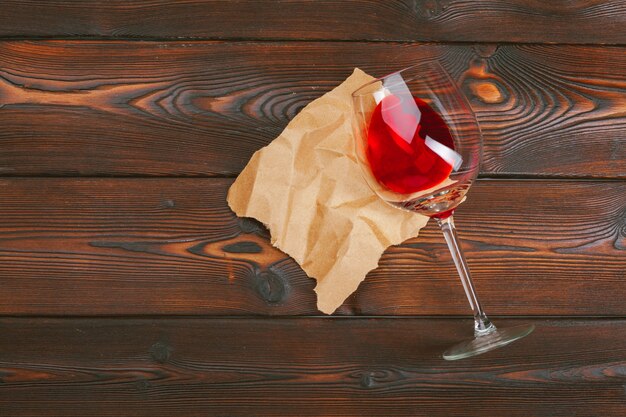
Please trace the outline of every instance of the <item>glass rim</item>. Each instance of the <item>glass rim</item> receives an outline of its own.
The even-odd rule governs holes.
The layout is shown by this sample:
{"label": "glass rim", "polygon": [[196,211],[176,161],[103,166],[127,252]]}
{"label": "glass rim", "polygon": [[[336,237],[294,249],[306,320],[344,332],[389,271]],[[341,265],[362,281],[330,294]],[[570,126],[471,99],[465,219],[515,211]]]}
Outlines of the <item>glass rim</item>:
{"label": "glass rim", "polygon": [[354,91],[351,95],[354,98],[364,96],[371,94],[371,92],[359,92],[362,90],[374,84],[390,77],[413,69],[422,66],[435,66],[442,70],[446,77],[451,81],[453,81],[450,76],[450,75],[436,59],[428,59],[398,70],[392,72],[380,77],[374,79],[362,85]]}

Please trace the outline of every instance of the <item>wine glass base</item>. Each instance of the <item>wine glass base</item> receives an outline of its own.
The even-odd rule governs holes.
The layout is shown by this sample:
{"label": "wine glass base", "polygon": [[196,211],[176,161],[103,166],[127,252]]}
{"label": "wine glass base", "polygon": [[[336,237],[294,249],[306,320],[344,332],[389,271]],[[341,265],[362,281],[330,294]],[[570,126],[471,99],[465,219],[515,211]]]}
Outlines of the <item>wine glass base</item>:
{"label": "wine glass base", "polygon": [[443,353],[444,360],[457,360],[482,354],[487,352],[509,344],[528,335],[534,330],[535,326],[531,325],[520,325],[512,327],[497,329],[491,333],[482,336],[478,336],[474,339],[462,342],[450,348]]}

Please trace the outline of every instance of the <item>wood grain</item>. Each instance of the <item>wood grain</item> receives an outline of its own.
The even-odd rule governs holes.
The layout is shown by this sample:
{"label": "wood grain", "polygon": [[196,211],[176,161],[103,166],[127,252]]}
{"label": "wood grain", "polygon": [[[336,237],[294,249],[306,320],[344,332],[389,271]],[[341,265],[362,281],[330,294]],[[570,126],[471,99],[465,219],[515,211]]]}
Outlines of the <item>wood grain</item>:
{"label": "wood grain", "polygon": [[[399,416],[626,416],[626,81],[626,1],[453,0],[245,1],[193,0],[78,1],[4,0],[0,2],[0,406],[0,416]],[[441,360],[442,350],[471,335],[470,311],[439,230],[432,223],[418,237],[386,251],[378,267],[331,318],[249,316],[316,316],[314,284],[291,258],[269,244],[268,230],[251,219],[237,219],[224,203],[231,178],[239,173],[253,153],[270,142],[304,106],[345,79],[356,65],[377,76],[430,57],[440,61],[467,95],[486,135],[483,175],[455,216],[481,300],[498,327],[530,322],[538,327],[530,337],[484,356],[452,363]],[[544,315],[571,316],[576,320],[531,318]],[[136,178],[41,178],[51,176]]]}
{"label": "wood grain", "polygon": [[446,347],[471,336],[471,321],[455,319],[171,319],[4,319],[0,319],[1,379],[0,414],[10,416],[170,416],[382,416],[482,416],[486,415],[536,417],[586,415],[620,416],[626,413],[624,386],[626,382],[626,322],[622,320],[500,320],[501,326],[531,322],[538,326],[532,335],[500,350],[459,362],[446,362],[439,356]]}
{"label": "wood grain", "polygon": [[270,142],[305,105],[341,82],[357,66],[378,75],[428,57],[439,59],[467,93],[481,123],[485,138],[485,175],[540,175],[545,176],[626,178],[626,55],[623,48],[593,47],[511,45],[501,46],[440,46],[358,43],[235,43],[65,42],[0,42],[0,175],[166,175],[189,176],[233,175],[240,171],[254,151]]}
{"label": "wood grain", "polygon": [[[317,315],[313,283],[293,260],[271,246],[265,229],[249,219],[236,219],[224,201],[230,179],[0,179],[0,284],[3,296],[0,300],[0,314],[21,315],[199,314],[222,315]],[[626,181],[544,181],[482,180],[470,192],[469,199],[457,212],[457,223],[480,296],[489,313],[501,315],[626,315]],[[428,226],[418,238],[387,250],[378,266],[337,313],[344,315],[409,315],[470,314],[467,303],[442,236],[435,225]]]}
{"label": "wood grain", "polygon": [[86,36],[134,38],[176,38],[246,39],[371,40],[496,42],[626,43],[626,33],[622,30],[626,22],[626,5],[620,0],[598,1],[594,0],[554,1],[526,0],[491,0],[476,2],[461,0],[408,0],[382,1],[360,0],[353,1],[337,0],[313,1],[299,0],[266,1],[260,0],[244,1],[196,0],[186,1],[136,0],[131,3],[121,0],[96,1],[4,0],[0,3],[0,37],[61,37]]}

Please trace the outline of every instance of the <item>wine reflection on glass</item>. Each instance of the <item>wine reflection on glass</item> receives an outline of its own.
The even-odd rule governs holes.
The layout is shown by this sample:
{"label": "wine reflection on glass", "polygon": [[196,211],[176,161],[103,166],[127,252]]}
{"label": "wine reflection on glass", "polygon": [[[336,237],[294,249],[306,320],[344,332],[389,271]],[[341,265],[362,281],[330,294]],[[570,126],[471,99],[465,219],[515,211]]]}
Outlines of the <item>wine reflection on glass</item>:
{"label": "wine reflection on glass", "polygon": [[531,333],[534,325],[522,325],[499,329],[489,320],[480,303],[456,233],[453,217],[454,210],[462,201],[478,174],[482,152],[482,137],[476,118],[465,98],[447,72],[435,61],[426,61],[367,83],[353,93],[354,121],[357,159],[367,183],[378,196],[393,206],[434,218],[442,230],[474,316],[474,339],[462,342],[444,352],[443,359],[454,360],[477,355],[508,344]]}

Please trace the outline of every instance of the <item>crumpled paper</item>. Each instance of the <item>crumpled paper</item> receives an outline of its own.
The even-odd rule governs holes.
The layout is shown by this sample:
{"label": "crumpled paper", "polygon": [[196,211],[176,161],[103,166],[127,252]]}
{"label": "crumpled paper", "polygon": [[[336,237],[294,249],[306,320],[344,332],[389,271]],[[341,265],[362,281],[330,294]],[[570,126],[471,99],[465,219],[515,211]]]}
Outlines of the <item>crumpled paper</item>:
{"label": "crumpled paper", "polygon": [[238,216],[255,218],[265,224],[270,231],[272,244],[296,260],[308,276],[316,279],[317,308],[324,313],[331,314],[355,291],[368,272],[377,267],[379,259],[386,248],[414,237],[427,222],[427,217],[393,207],[378,197],[368,185],[357,162],[352,124],[352,92],[374,78],[356,68],[352,75],[336,88],[310,103],[291,121],[278,138],[254,154],[249,162],[230,188],[227,199],[230,207]]}

